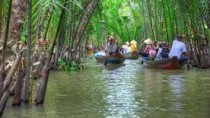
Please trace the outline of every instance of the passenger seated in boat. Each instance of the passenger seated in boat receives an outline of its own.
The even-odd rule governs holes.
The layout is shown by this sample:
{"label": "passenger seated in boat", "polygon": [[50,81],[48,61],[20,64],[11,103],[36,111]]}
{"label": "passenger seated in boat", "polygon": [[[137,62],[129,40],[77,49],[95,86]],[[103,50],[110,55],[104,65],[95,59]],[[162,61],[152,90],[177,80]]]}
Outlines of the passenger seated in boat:
{"label": "passenger seated in boat", "polygon": [[116,42],[114,38],[110,36],[109,38],[108,36],[107,46],[106,44],[105,52],[110,55],[114,54],[116,52],[117,48],[116,43],[114,42]]}
{"label": "passenger seated in boat", "polygon": [[168,58],[168,53],[169,55],[170,50],[168,46],[167,42],[162,42],[158,44],[160,45],[159,46],[157,54],[155,60],[159,60],[163,59]]}
{"label": "passenger seated in boat", "polygon": [[171,49],[168,56],[170,57],[168,58],[171,58],[175,56],[181,61],[187,61],[188,59],[186,46],[184,42],[183,41],[183,37],[181,36],[177,36],[175,40],[173,41]]}
{"label": "passenger seated in boat", "polygon": [[96,53],[95,52],[95,56],[106,56],[106,54],[104,50],[104,47],[102,47],[99,49],[101,50]]}
{"label": "passenger seated in boat", "polygon": [[87,46],[87,55],[90,56],[92,55],[93,51],[93,46],[91,41],[88,41]]}
{"label": "passenger seated in boat", "polygon": [[122,53],[130,53],[131,51],[130,43],[128,42],[127,42],[123,45],[122,46],[122,50],[123,48]]}
{"label": "passenger seated in boat", "polygon": [[131,52],[137,52],[137,42],[134,40],[133,39],[130,43]]}
{"label": "passenger seated in boat", "polygon": [[147,45],[146,46],[142,54],[142,56],[147,58],[148,59],[154,59],[156,55],[156,51],[154,47],[154,46],[153,42],[150,38],[146,40],[143,42]]}

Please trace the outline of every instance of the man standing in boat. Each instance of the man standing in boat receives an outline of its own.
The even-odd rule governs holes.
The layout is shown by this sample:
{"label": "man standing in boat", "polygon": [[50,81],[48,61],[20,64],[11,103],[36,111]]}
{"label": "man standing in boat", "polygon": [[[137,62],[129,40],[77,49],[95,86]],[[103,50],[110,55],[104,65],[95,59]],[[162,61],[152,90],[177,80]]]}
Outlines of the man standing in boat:
{"label": "man standing in boat", "polygon": [[168,56],[169,56],[169,58],[175,57],[175,56],[181,61],[187,61],[188,59],[187,53],[187,49],[185,43],[183,42],[183,38],[180,34],[180,36],[177,36],[175,40],[173,41],[171,49]]}
{"label": "man standing in boat", "polygon": [[106,48],[105,49],[106,53],[108,53],[110,55],[114,54],[117,50],[117,48],[115,40],[112,36],[109,36],[107,40]]}

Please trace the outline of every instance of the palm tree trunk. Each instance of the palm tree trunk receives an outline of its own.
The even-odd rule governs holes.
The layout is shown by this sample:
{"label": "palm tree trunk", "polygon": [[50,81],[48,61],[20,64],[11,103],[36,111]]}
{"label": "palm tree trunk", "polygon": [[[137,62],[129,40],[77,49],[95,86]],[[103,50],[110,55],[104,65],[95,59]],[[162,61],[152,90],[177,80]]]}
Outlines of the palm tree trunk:
{"label": "palm tree trunk", "polygon": [[166,40],[169,42],[170,41],[169,38],[168,28],[166,16],[165,5],[165,0],[162,0],[163,12],[164,19],[165,23],[166,33],[165,31],[167,38]]}
{"label": "palm tree trunk", "polygon": [[21,97],[21,100],[27,103],[29,102],[29,86],[30,76],[31,64],[31,60],[30,62],[31,58],[31,26],[32,10],[32,0],[28,0],[28,27],[27,42],[26,58],[26,66],[25,75],[25,79],[23,85]]}
{"label": "palm tree trunk", "polygon": [[21,102],[21,93],[22,79],[24,76],[24,71],[21,69],[20,68],[17,72],[17,76],[15,85],[14,90],[14,96],[12,104],[12,106],[20,106]]}
{"label": "palm tree trunk", "polygon": [[10,30],[9,35],[11,39],[15,41],[19,41],[20,40],[21,32],[20,34],[20,29],[22,29],[25,16],[27,9],[27,1],[25,0],[13,0],[12,7],[11,15],[10,26]]}
{"label": "palm tree trunk", "polygon": [[100,0],[91,0],[87,5],[85,9],[86,13],[82,13],[84,14],[82,15],[78,26],[74,37],[75,41],[74,39],[74,44],[73,49],[77,49],[75,48],[78,47],[79,44],[81,39],[82,39],[82,37],[87,26],[94,11],[99,1]]}
{"label": "palm tree trunk", "polygon": [[5,77],[4,79],[5,75],[4,65],[5,59],[6,51],[8,36],[9,30],[10,18],[12,6],[12,0],[10,0],[9,8],[8,12],[7,16],[8,15],[7,21],[5,34],[4,35],[4,39],[2,53],[2,57],[0,71],[0,97],[1,99],[1,95],[3,94],[2,88],[3,90],[3,84]]}
{"label": "palm tree trunk", "polygon": [[3,18],[3,8],[4,0],[0,0],[0,4],[1,2],[0,7],[0,41],[2,38],[2,32]]}
{"label": "palm tree trunk", "polygon": [[[50,72],[50,68],[49,68],[53,53],[54,49],[55,46],[57,41],[59,32],[61,28],[62,20],[64,13],[65,10],[64,7],[61,13],[60,20],[57,30],[52,46],[49,53],[49,57],[45,66],[42,73],[43,73],[43,74],[40,84],[39,88],[37,92],[37,95],[35,101],[37,105],[39,104],[43,104],[44,102],[45,95],[48,81],[49,74]],[[65,0],[64,6],[66,6],[67,0]]]}
{"label": "palm tree trunk", "polygon": [[[153,28],[153,23],[151,9],[149,3],[151,1],[147,0],[146,0],[147,2],[147,7],[149,15],[150,25],[150,27],[152,35],[152,40],[153,38],[154,40],[155,36]],[[156,40],[156,39],[155,38],[155,40]]]}

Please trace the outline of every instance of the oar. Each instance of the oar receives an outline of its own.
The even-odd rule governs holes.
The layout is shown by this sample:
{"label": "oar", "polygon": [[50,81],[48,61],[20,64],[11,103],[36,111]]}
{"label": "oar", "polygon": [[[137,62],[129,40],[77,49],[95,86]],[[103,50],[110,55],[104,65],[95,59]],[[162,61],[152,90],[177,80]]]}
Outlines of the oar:
{"label": "oar", "polygon": [[107,64],[107,52],[106,55],[104,63],[104,66],[108,65]]}
{"label": "oar", "polygon": [[190,57],[188,55],[187,66],[187,70],[190,70]]}

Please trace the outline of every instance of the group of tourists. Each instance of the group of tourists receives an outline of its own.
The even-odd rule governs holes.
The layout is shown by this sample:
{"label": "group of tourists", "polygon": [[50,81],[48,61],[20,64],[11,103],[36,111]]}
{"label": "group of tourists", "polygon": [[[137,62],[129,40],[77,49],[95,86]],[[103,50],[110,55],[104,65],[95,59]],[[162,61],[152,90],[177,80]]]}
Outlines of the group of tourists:
{"label": "group of tourists", "polygon": [[[187,49],[185,44],[183,41],[183,36],[179,35],[173,40],[171,48],[169,46],[168,42],[165,41],[154,43],[150,38],[144,41],[144,42],[146,45],[142,53],[141,54],[144,59],[149,60],[159,60],[167,58],[177,57],[179,60],[184,61],[188,60],[187,51]],[[108,36],[107,38],[105,47],[100,49],[101,50],[96,53],[95,52],[95,56],[101,56],[112,55],[118,53],[124,54],[125,53],[129,53],[138,52],[137,43],[135,40],[133,40],[129,42],[127,42],[121,46],[117,46],[117,40],[112,37],[113,36]],[[92,43],[88,43],[87,47],[88,51],[89,51],[93,49]]]}
{"label": "group of tourists", "polygon": [[160,60],[166,58],[170,58],[177,57],[179,60],[184,61],[188,60],[187,51],[187,49],[185,43],[183,41],[183,36],[180,35],[178,36],[173,40],[171,48],[170,49],[168,43],[164,41],[162,42],[158,42],[156,46],[153,41],[150,39],[145,40],[144,42],[146,45],[142,54],[142,57],[147,60]]}

